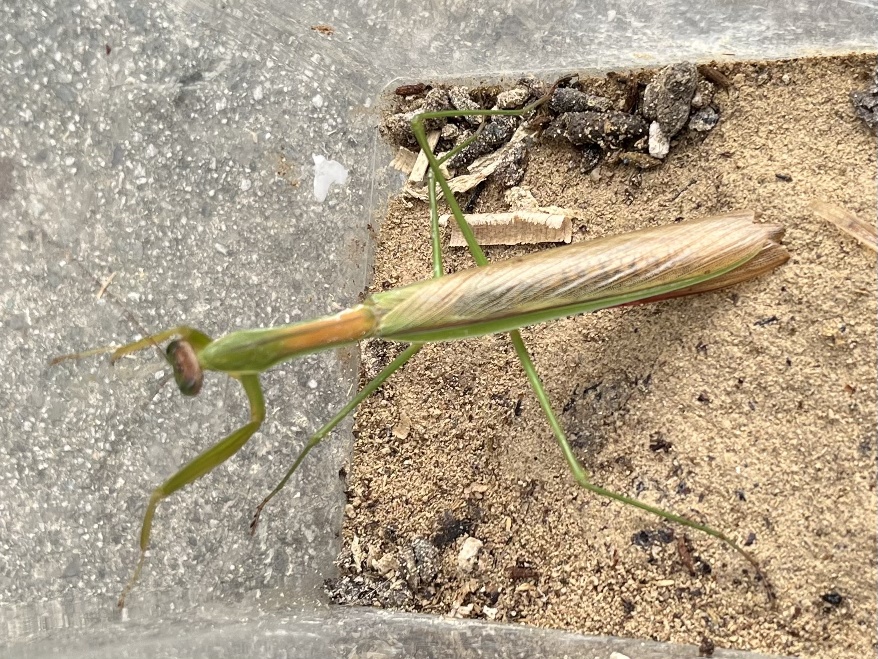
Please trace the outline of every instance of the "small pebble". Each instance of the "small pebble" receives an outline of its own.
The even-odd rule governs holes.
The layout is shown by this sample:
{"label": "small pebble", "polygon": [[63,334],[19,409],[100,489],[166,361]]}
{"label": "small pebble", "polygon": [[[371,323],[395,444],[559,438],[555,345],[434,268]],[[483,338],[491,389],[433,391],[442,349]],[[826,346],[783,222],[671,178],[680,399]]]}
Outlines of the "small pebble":
{"label": "small pebble", "polygon": [[[452,106],[458,110],[477,110],[482,108],[471,98],[467,88],[459,86],[455,86],[448,89],[448,97]],[[476,116],[467,116],[462,119],[471,125],[478,126],[484,117]]]}
{"label": "small pebble", "polygon": [[670,140],[663,132],[658,122],[655,121],[650,124],[649,131],[649,155],[655,158],[663,159],[668,155],[670,148]]}
{"label": "small pebble", "polygon": [[701,109],[707,107],[713,100],[716,89],[714,85],[708,80],[700,76],[696,85],[696,90],[691,102],[691,106],[696,109]]}
{"label": "small pebble", "polygon": [[476,565],[478,556],[483,546],[483,542],[473,537],[467,537],[464,541],[457,558],[457,564],[458,568],[462,573],[467,574],[472,573]]}
{"label": "small pebble", "polygon": [[696,112],[690,117],[688,127],[692,130],[700,132],[708,132],[716,126],[719,120],[719,115],[713,108],[708,106]]}
{"label": "small pebble", "polygon": [[517,109],[523,107],[530,95],[530,90],[525,87],[517,87],[500,93],[497,98],[496,105],[498,109]]}
{"label": "small pebble", "polygon": [[878,72],[876,72],[874,84],[864,90],[850,92],[850,99],[853,104],[856,115],[872,128],[878,131]]}
{"label": "small pebble", "polygon": [[658,121],[664,134],[671,138],[682,129],[688,119],[691,103],[696,90],[698,75],[696,66],[688,61],[663,68],[645,88],[643,98],[643,113],[645,117]]}
{"label": "small pebble", "polygon": [[609,112],[588,112],[571,112],[561,115],[547,128],[547,132],[554,136],[559,134],[565,136],[572,144],[581,146],[594,145],[604,150],[619,148],[626,143],[634,140],[647,132],[647,126],[639,116],[615,111]]}
{"label": "small pebble", "polygon": [[523,179],[525,174],[528,152],[527,147],[523,140],[519,140],[506,149],[492,176],[493,180],[499,183],[503,188],[509,188],[520,184]]}
{"label": "small pebble", "polygon": [[417,569],[418,577],[421,583],[429,583],[434,580],[438,572],[437,564],[439,556],[439,551],[434,544],[427,540],[422,538],[414,538],[411,544]]}
{"label": "small pebble", "polygon": [[566,87],[562,87],[555,90],[548,104],[550,110],[558,113],[573,112],[596,111],[607,111],[611,109],[612,103],[609,98],[588,94],[576,89]]}

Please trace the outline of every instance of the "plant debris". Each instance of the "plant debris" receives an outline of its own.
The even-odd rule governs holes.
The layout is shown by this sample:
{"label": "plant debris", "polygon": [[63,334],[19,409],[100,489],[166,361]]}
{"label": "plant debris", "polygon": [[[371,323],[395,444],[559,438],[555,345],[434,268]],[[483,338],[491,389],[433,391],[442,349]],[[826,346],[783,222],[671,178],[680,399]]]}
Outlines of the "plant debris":
{"label": "plant debris", "polygon": [[[559,213],[546,210],[535,209],[501,213],[466,214],[465,218],[472,228],[479,245],[514,245],[548,243],[570,243],[572,239],[572,229],[571,218],[576,214],[572,211]],[[440,226],[451,224],[452,232],[449,247],[466,247],[466,242],[455,222],[451,221],[451,216],[447,214],[440,217]]]}
{"label": "plant debris", "polygon": [[[534,138],[564,140],[578,147],[582,155],[580,171],[586,175],[604,162],[610,165],[649,169],[659,166],[670,151],[672,139],[688,125],[689,130],[700,133],[711,131],[721,118],[714,100],[718,88],[727,88],[727,79],[716,69],[683,62],[655,71],[639,71],[624,79],[617,74],[608,74],[607,79],[618,79],[622,84],[615,94],[597,93],[589,87],[594,81],[567,76],[558,80],[548,101],[525,116],[473,116],[433,119],[424,124],[428,131],[440,131],[436,151],[440,155],[468,141],[467,145],[447,162],[451,187],[456,192],[462,192],[489,178],[505,188],[518,185],[523,179],[529,151]],[[458,85],[429,85],[422,83],[397,87],[380,128],[382,135],[398,146],[409,149],[417,144],[411,129],[411,119],[422,113],[450,110],[518,109],[538,100],[553,87],[531,78],[523,78],[508,89],[491,86],[469,88]],[[424,191],[414,184],[406,191],[419,199],[427,198]],[[413,176],[412,183],[419,183],[423,177]]]}
{"label": "plant debris", "polygon": [[858,117],[874,130],[878,131],[878,69],[875,70],[873,80],[873,84],[864,90],[850,92],[851,101]]}
{"label": "plant debris", "polygon": [[873,251],[878,253],[878,230],[875,225],[860,218],[843,208],[815,198],[810,204],[811,210],[821,218],[830,222],[842,231]]}

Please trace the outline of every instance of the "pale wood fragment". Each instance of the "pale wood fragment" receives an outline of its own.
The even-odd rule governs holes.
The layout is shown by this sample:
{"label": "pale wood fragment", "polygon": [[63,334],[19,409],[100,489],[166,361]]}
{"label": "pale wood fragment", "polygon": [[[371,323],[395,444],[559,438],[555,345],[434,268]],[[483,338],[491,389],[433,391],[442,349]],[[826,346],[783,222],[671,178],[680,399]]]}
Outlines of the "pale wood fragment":
{"label": "pale wood fragment", "polygon": [[860,218],[844,208],[819,199],[815,199],[810,202],[810,207],[814,213],[823,219],[833,224],[839,229],[873,251],[878,253],[878,232],[875,225]]}
{"label": "pale wood fragment", "polygon": [[[469,214],[464,216],[472,228],[480,245],[511,245],[545,243],[570,243],[572,239],[572,226],[571,219],[573,212],[565,213],[563,209],[556,209],[562,212],[547,212],[542,209],[535,209],[499,213]],[[440,219],[440,225],[450,223],[452,230],[449,246],[454,247],[464,247],[466,243],[455,222],[451,219],[451,215],[442,215]]]}
{"label": "pale wood fragment", "polygon": [[[408,179],[408,183],[418,183],[423,181],[427,170],[429,166],[429,162],[426,155],[422,150],[418,155]],[[440,130],[435,130],[427,133],[427,141],[431,151],[434,151],[440,137]]]}
{"label": "pale wood fragment", "polygon": [[390,165],[399,171],[407,175],[410,175],[414,167],[417,160],[418,154],[404,147],[399,147],[394,159],[391,161]]}

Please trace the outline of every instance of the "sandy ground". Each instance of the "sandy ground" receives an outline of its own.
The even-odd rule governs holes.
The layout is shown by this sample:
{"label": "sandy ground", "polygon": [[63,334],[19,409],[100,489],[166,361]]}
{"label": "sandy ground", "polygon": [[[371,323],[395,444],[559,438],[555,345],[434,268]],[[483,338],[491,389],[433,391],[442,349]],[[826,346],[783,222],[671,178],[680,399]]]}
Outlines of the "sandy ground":
{"label": "sandy ground", "polygon": [[[721,66],[734,85],[717,96],[722,121],[711,133],[680,138],[663,167],[643,173],[639,187],[628,167],[603,167],[599,178],[581,175],[574,148],[540,146],[533,150],[524,183],[541,204],[582,209],[574,241],[733,210],[756,208],[766,221],[785,225],[790,262],[765,277],[717,293],[634,308],[609,310],[525,329],[523,334],[567,433],[595,483],[714,525],[750,547],[779,593],[776,609],[769,605],[748,564],[716,540],[576,489],[505,335],[427,347],[359,410],[341,563],[349,588],[338,599],[437,613],[496,619],[583,632],[684,642],[824,658],[868,656],[874,654],[876,607],[876,325],[875,255],[809,212],[808,201],[821,197],[872,221],[876,213],[876,136],[854,116],[847,92],[867,86],[875,59],[859,57]],[[396,199],[381,229],[374,279],[375,291],[431,276],[427,205]],[[374,341],[363,348],[364,374],[382,366],[399,348]],[[472,572],[461,572],[457,557],[470,536],[484,543]],[[489,188],[480,198],[475,211],[506,210],[500,192]],[[471,266],[467,253],[456,248],[447,259],[449,271]],[[489,258],[504,259],[532,248],[490,248]],[[423,567],[418,583],[404,568],[415,554]],[[689,561],[677,546],[681,535],[692,553]]]}

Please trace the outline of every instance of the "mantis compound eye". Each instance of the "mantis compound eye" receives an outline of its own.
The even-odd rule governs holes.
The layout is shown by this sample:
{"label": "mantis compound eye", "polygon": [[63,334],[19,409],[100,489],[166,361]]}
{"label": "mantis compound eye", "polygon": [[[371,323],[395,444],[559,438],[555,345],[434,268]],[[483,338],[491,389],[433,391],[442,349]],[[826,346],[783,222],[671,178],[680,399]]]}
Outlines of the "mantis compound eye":
{"label": "mantis compound eye", "polygon": [[203,382],[203,371],[200,365],[195,351],[190,343],[184,340],[176,340],[169,343],[166,350],[167,355],[173,368],[176,384],[183,395],[194,396],[200,392]]}

